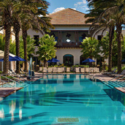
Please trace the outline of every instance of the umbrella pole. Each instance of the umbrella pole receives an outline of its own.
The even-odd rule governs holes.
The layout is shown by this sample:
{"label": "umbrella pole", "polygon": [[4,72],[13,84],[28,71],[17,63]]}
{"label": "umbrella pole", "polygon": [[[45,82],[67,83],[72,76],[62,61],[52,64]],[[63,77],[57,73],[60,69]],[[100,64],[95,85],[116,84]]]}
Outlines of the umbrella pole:
{"label": "umbrella pole", "polygon": [[3,61],[2,63],[2,73],[3,71]]}

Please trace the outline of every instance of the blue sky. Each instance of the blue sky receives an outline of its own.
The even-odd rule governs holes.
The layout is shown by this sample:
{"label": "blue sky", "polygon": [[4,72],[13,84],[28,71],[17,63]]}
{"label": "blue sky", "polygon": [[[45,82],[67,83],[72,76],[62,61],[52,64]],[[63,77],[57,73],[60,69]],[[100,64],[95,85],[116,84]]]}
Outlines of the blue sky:
{"label": "blue sky", "polygon": [[87,12],[88,9],[86,0],[47,0],[50,4],[49,9],[48,7],[48,12],[51,13],[61,10],[67,8],[72,8],[84,13],[88,13]]}

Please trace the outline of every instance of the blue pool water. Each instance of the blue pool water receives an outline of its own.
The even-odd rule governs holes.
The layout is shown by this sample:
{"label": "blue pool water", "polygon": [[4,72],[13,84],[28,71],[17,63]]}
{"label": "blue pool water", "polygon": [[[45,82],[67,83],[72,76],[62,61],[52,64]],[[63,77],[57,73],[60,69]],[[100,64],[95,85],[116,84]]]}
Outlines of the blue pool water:
{"label": "blue pool water", "polygon": [[0,125],[125,125],[125,94],[111,88],[99,81],[94,82],[89,79],[88,76],[81,75],[77,75],[71,74],[73,75],[46,75],[41,79],[35,82],[28,83],[28,87],[21,90],[8,97],[3,100],[0,99]]}

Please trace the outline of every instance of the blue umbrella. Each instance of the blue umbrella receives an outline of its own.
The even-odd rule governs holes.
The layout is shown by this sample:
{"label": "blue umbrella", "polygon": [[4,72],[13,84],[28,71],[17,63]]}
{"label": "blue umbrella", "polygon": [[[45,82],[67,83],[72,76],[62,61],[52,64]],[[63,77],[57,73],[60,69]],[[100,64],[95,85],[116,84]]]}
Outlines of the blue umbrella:
{"label": "blue umbrella", "polygon": [[121,61],[124,62],[125,62],[125,58],[124,60]]}
{"label": "blue umbrella", "polygon": [[84,63],[86,63],[89,62],[87,63],[91,62],[95,62],[95,61],[89,58],[81,62]]}
{"label": "blue umbrella", "polygon": [[54,58],[53,58],[47,62],[52,63],[60,62],[60,61]]}
{"label": "blue umbrella", "polygon": [[[9,62],[12,61],[23,61],[25,60],[17,56],[13,57],[9,55]],[[3,62],[4,60],[5,59],[1,59],[0,62]]]}
{"label": "blue umbrella", "polygon": [[16,60],[19,61],[25,61],[25,59],[20,58],[22,57],[15,56],[14,58],[18,59]]}

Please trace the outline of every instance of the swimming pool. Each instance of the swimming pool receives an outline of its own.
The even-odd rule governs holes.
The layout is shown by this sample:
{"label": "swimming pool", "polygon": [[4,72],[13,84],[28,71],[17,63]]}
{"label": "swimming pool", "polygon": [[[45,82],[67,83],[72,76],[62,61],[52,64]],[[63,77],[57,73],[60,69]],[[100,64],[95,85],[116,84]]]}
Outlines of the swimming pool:
{"label": "swimming pool", "polygon": [[0,100],[0,125],[125,125],[125,94],[111,88],[99,81],[94,82],[90,80],[88,76],[71,74],[69,75],[46,75],[41,79],[37,80],[36,82],[32,82],[28,83],[28,87],[25,88],[9,96],[3,100]]}

